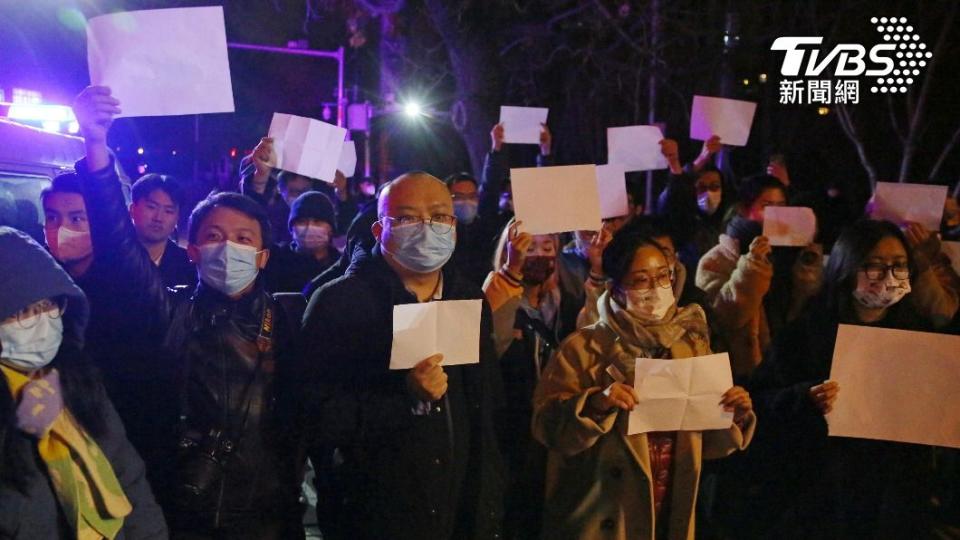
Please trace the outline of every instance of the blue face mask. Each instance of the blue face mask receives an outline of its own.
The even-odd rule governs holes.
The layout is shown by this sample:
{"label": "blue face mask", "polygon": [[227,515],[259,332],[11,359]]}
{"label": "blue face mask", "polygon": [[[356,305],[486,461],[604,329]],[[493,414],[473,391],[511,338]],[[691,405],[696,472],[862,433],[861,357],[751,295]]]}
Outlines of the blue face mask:
{"label": "blue face mask", "polygon": [[390,226],[387,237],[396,247],[394,251],[388,251],[385,240],[381,242],[381,249],[389,254],[403,267],[413,272],[420,273],[429,273],[440,269],[452,256],[455,246],[455,227],[449,227],[447,231],[442,233],[436,232],[433,227],[425,223],[397,226]]}
{"label": "blue face mask", "polygon": [[478,212],[478,201],[454,201],[454,213],[457,218],[458,222],[468,225],[474,221]]}
{"label": "blue face mask", "polygon": [[201,280],[215,289],[229,296],[235,295],[242,291],[254,281],[258,274],[257,258],[258,252],[255,248],[235,243],[231,241],[226,241],[199,246],[201,256],[198,271]]}

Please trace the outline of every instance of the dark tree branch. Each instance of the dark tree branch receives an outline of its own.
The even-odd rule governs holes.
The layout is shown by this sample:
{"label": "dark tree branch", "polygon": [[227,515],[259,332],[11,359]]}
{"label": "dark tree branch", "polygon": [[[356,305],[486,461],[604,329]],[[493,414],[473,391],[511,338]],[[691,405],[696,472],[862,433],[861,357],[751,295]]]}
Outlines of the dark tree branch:
{"label": "dark tree branch", "polygon": [[838,122],[848,138],[854,145],[861,163],[867,173],[872,191],[876,187],[877,175],[876,170],[869,158],[865,146],[853,120],[850,115],[849,110],[845,104],[841,104],[837,106],[837,114]]}
{"label": "dark tree branch", "polygon": [[960,125],[954,132],[954,133],[941,152],[937,160],[933,166],[928,176],[927,183],[935,183],[939,174],[941,168],[946,161],[949,155],[960,141]]}

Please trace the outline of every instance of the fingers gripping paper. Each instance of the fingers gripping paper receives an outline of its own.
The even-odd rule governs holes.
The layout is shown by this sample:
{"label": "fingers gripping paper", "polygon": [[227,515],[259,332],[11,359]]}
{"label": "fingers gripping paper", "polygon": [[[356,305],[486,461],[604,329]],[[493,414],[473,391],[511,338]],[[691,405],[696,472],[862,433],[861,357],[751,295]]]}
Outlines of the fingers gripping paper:
{"label": "fingers gripping paper", "polygon": [[565,166],[511,169],[511,181],[515,213],[518,221],[523,221],[522,230],[531,234],[546,234],[579,230],[599,230],[602,221],[596,169],[594,165]]}
{"label": "fingers gripping paper", "polygon": [[121,101],[122,116],[157,116],[233,112],[234,106],[222,6],[183,8],[122,12],[94,17],[87,24],[88,59],[91,84],[110,86],[113,97]]}
{"label": "fingers gripping paper", "polygon": [[479,363],[479,352],[482,300],[455,300],[408,304],[394,306],[393,319],[393,339],[391,352],[390,369],[411,369],[422,360],[439,353],[444,355],[442,366]]}
{"label": "fingers gripping paper", "polygon": [[769,206],[764,209],[763,234],[769,239],[772,246],[806,246],[812,243],[816,234],[816,218],[812,209],[805,207],[785,207]]}
{"label": "fingers gripping paper", "polygon": [[608,158],[608,164],[622,164],[626,172],[652,170],[668,168],[668,163],[661,150],[660,142],[664,138],[661,131],[657,126],[645,125],[631,126],[607,128]]}
{"label": "fingers gripping paper", "polygon": [[277,160],[276,167],[312,178],[316,178],[328,182],[333,182],[337,168],[340,163],[342,150],[346,133],[345,129],[313,119],[275,112],[269,130],[269,136],[273,138]]}
{"label": "fingers gripping paper", "polygon": [[691,113],[690,139],[706,140],[715,135],[719,136],[723,144],[734,146],[745,146],[748,141],[757,103],[730,99],[700,96],[694,96]]}
{"label": "fingers gripping paper", "polygon": [[723,394],[733,386],[728,354],[724,353],[691,358],[666,360],[658,359],[636,359],[634,387],[640,399],[637,405],[629,414],[628,435],[658,431],[696,431],[729,428],[732,424],[732,413],[725,412],[719,404]]}
{"label": "fingers gripping paper", "polygon": [[903,442],[960,448],[960,336],[846,325],[839,325],[830,378],[838,383],[839,391],[832,411],[827,417],[829,435]]}
{"label": "fingers gripping paper", "polygon": [[873,203],[872,218],[882,220],[888,220],[900,225],[906,222],[917,222],[931,232],[939,230],[948,190],[948,186],[917,184],[910,184],[877,182]]}

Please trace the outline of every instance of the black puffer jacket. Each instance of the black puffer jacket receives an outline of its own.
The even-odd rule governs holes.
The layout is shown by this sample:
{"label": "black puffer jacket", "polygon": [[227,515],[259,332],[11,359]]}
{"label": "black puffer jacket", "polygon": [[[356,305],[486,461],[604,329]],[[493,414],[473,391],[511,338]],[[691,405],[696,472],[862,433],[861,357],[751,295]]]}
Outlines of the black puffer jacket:
{"label": "black puffer jacket", "polygon": [[[316,292],[307,308],[303,333],[304,377],[308,382],[302,396],[309,412],[308,440],[337,445],[343,457],[338,488],[344,495],[333,534],[323,531],[325,538],[458,539],[499,538],[502,507],[502,467],[490,415],[503,396],[493,346],[489,307],[483,306],[479,364],[445,367],[449,388],[444,400],[434,403],[430,415],[413,415],[414,401],[405,387],[406,371],[390,371],[393,306],[417,301],[381,256],[377,246],[370,255],[359,251],[347,274]],[[478,287],[461,279],[449,265],[443,271],[443,300],[483,298]]]}

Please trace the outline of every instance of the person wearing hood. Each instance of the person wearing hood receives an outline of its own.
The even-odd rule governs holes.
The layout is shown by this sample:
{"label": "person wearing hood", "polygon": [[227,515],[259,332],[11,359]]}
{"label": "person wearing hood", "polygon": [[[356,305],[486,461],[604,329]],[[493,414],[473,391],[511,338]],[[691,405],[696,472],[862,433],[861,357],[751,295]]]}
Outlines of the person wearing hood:
{"label": "person wearing hood", "polygon": [[152,494],[141,459],[128,440],[121,421],[84,352],[84,334],[89,314],[86,296],[42,247],[22,232],[0,226],[0,351],[0,537],[57,539],[86,538],[129,539],[167,539],[164,517]]}
{"label": "person wearing hood", "polygon": [[924,461],[930,459],[923,446],[872,440],[829,437],[825,415],[850,391],[829,380],[839,324],[923,331],[931,328],[909,300],[918,273],[905,235],[891,222],[862,220],[849,227],[837,238],[824,273],[824,289],[807,307],[805,313],[776,337],[767,357],[753,374],[748,386],[763,422],[754,444],[743,460],[755,485],[743,492],[753,494],[740,513],[727,512],[755,528],[745,538],[924,538],[921,522],[925,499]]}
{"label": "person wearing hood", "polygon": [[293,292],[300,293],[309,282],[339,260],[340,254],[333,245],[337,221],[334,205],[325,194],[314,191],[307,191],[292,202],[287,227],[294,240],[280,243],[273,249],[271,258],[265,270],[266,285],[269,292]]}
{"label": "person wearing hood", "polygon": [[501,534],[502,498],[502,466],[493,428],[493,409],[502,405],[502,386],[493,345],[489,306],[481,307],[477,364],[445,366],[442,354],[426,357],[410,370],[390,370],[395,306],[442,300],[481,300],[482,292],[449,264],[457,240],[453,198],[443,181],[423,172],[410,172],[388,183],[379,194],[376,220],[371,230],[377,242],[371,251],[358,250],[347,273],[314,292],[306,311],[300,346],[303,366],[298,370],[303,387],[297,398],[304,408],[305,441],[311,448],[336,446],[339,459],[335,485],[330,487],[337,495],[321,530],[324,538],[419,540],[494,539]]}
{"label": "person wearing hood", "polygon": [[533,434],[549,450],[546,482],[543,538],[694,538],[694,509],[703,459],[720,458],[749,445],[756,423],[749,394],[736,385],[724,393],[721,404],[734,415],[730,427],[721,430],[661,432],[626,435],[628,411],[635,407],[639,399],[631,385],[613,379],[608,368],[613,365],[629,382],[634,380],[635,358],[679,359],[710,354],[709,331],[703,310],[696,304],[678,307],[673,294],[672,268],[663,250],[654,241],[634,232],[623,231],[612,239],[603,254],[603,271],[611,280],[611,286],[600,298],[599,322],[576,332],[564,341],[541,375],[534,395]]}
{"label": "person wearing hood", "polygon": [[481,205],[479,186],[475,177],[468,173],[462,172],[449,175],[445,180],[453,198],[454,213],[457,218],[457,244],[451,261],[463,275],[479,286],[481,286],[489,270],[489,263],[495,244],[495,239],[500,231],[501,222],[497,217],[495,204],[491,201]]}
{"label": "person wearing hood", "polygon": [[718,244],[701,258],[696,273],[696,286],[703,290],[715,316],[715,330],[725,339],[735,377],[745,377],[760,363],[774,333],[799,315],[808,299],[818,292],[822,282],[822,250],[816,243],[802,248],[772,248],[767,238],[762,236],[764,209],[768,206],[785,206],[786,190],[782,183],[772,176],[758,175],[745,179],[741,188],[741,198],[737,214],[728,225],[726,234],[720,235]]}

